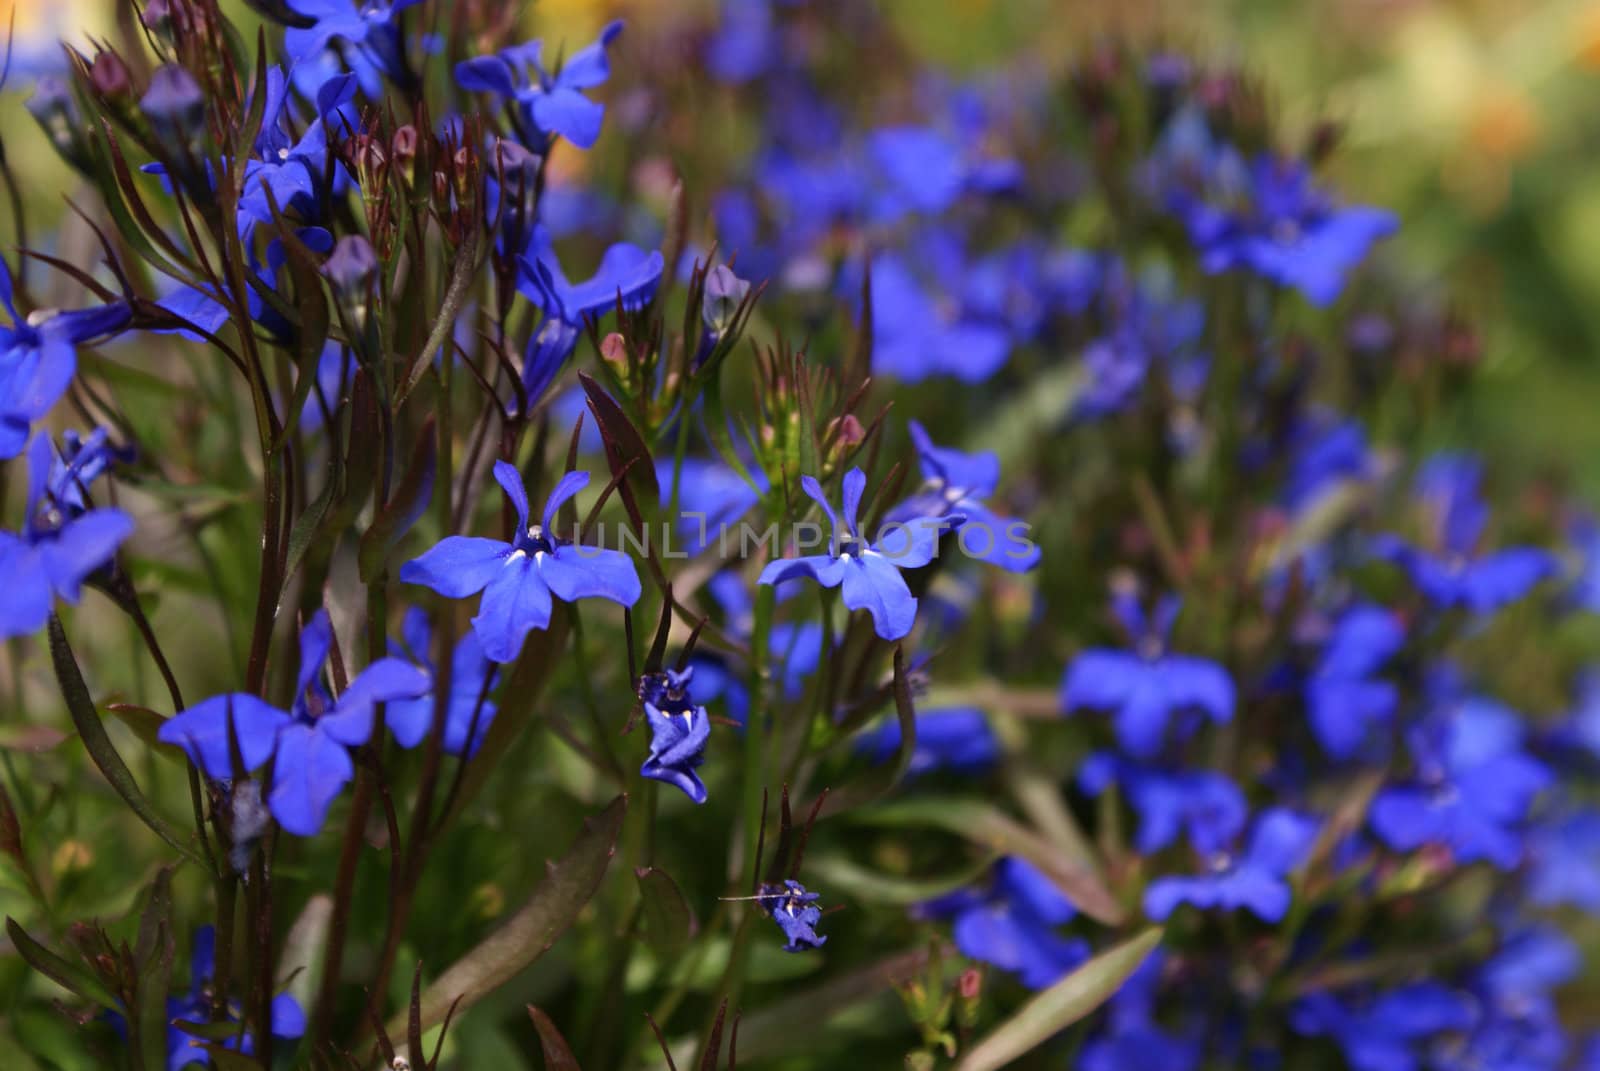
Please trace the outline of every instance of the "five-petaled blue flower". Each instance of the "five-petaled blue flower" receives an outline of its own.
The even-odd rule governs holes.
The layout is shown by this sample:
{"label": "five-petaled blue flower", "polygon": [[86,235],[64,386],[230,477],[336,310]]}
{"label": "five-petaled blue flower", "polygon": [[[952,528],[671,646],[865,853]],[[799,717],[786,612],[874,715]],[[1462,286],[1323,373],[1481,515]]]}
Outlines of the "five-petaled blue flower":
{"label": "five-petaled blue flower", "polygon": [[1114,784],[1121,788],[1140,821],[1133,845],[1141,854],[1150,855],[1167,847],[1185,832],[1189,846],[1203,857],[1212,857],[1226,849],[1245,827],[1250,812],[1242,791],[1223,774],[1209,770],[1167,770],[1136,765],[1110,753],[1102,752],[1090,756],[1079,770],[1078,783],[1087,794],[1097,797]]}
{"label": "five-petaled blue flower", "polygon": [[1373,553],[1405,569],[1418,589],[1439,609],[1463,608],[1479,614],[1489,613],[1525,595],[1536,583],[1559,572],[1559,564],[1549,552],[1535,547],[1516,547],[1481,553],[1479,547],[1488,517],[1487,507],[1479,496],[1481,466],[1475,458],[1449,454],[1433,458],[1418,475],[1415,487],[1428,512],[1432,551],[1410,545],[1391,534],[1377,537],[1373,542]]}
{"label": "five-petaled blue flower", "polygon": [[348,749],[367,743],[373,732],[377,704],[423,695],[431,684],[427,673],[401,659],[388,657],[372,662],[335,700],[330,694],[324,674],[332,642],[332,630],[326,611],[319,610],[300,632],[300,664],[291,709],[282,710],[251,694],[235,693],[214,696],[170,718],[158,731],[160,741],[180,747],[212,780],[231,781],[235,775],[230,746],[230,732],[237,741],[243,773],[252,772],[275,758],[268,807],[285,831],[309,837],[320,831],[331,803],[355,773]]}
{"label": "five-petaled blue flower", "polygon": [[829,553],[772,561],[762,570],[758,583],[775,585],[804,576],[827,588],[842,587],[843,605],[852,610],[866,609],[872,617],[877,635],[887,641],[906,637],[914,624],[917,604],[899,570],[924,567],[935,557],[939,532],[959,521],[958,515],[918,520],[909,525],[885,524],[876,543],[868,543],[860,533],[857,515],[867,478],[859,468],[852,468],[843,478],[843,525],[814,477],[804,476],[801,481],[804,491],[825,511],[832,529]]}
{"label": "five-petaled blue flower", "polygon": [[1353,1071],[1414,1071],[1422,1065],[1421,1054],[1434,1035],[1459,1032],[1471,1028],[1476,1018],[1474,1003],[1468,996],[1434,982],[1416,982],[1396,988],[1370,1001],[1343,1000],[1329,992],[1316,993],[1294,1006],[1289,1018],[1294,1030],[1302,1035],[1331,1037],[1340,1045]]}
{"label": "five-petaled blue flower", "polygon": [[543,65],[543,41],[535,40],[502,50],[499,54],[462,61],[455,69],[457,83],[467,91],[491,93],[517,103],[516,119],[522,140],[542,151],[557,134],[580,148],[589,149],[599,137],[605,106],[588,98],[582,91],[603,84],[611,73],[606,50],[622,30],[621,20],[608,23],[596,41],[575,53],[552,75]]}
{"label": "five-petaled blue flower", "polygon": [[1394,614],[1375,605],[1362,603],[1345,610],[1334,625],[1317,667],[1304,686],[1311,727],[1328,755],[1342,759],[1354,756],[1373,727],[1387,723],[1399,702],[1397,685],[1371,676],[1404,644],[1404,630]]}
{"label": "five-petaled blue flower", "polygon": [[956,513],[965,519],[957,526],[957,536],[963,555],[993,564],[1010,572],[1026,572],[1038,565],[1042,549],[1028,538],[1028,524],[996,514],[982,501],[993,494],[1000,480],[999,459],[991,452],[968,454],[935,445],[919,421],[908,423],[925,482],[920,490],[888,513],[886,521],[907,523],[917,518],[934,518]]}
{"label": "five-petaled blue flower", "polygon": [[[450,693],[446,705],[443,744],[445,752],[452,755],[475,754],[498,710],[488,694],[495,684],[497,675],[492,669],[474,632],[468,631],[457,643],[451,657]],[[436,673],[431,657],[432,631],[426,612],[419,607],[410,607],[402,620],[401,643],[390,642],[391,654],[409,659],[427,674],[430,681],[427,691],[416,697],[391,701],[386,708],[386,723],[402,747],[413,748],[423,741],[433,729],[436,703],[433,679]],[[471,732],[471,747],[466,745]]]}
{"label": "five-petaled blue flower", "polygon": [[1243,907],[1265,922],[1278,922],[1287,911],[1292,898],[1287,876],[1305,858],[1321,828],[1317,821],[1284,808],[1273,808],[1259,816],[1244,855],[1238,858],[1220,851],[1210,860],[1211,872],[1197,876],[1165,876],[1152,882],[1144,895],[1145,914],[1157,921],[1165,920],[1183,903],[1197,908],[1230,911]]}
{"label": "five-petaled blue flower", "polygon": [[370,65],[398,83],[404,84],[412,78],[405,55],[404,43],[398,23],[404,11],[422,0],[291,0],[292,5],[300,14],[316,21],[312,27],[290,28],[285,33],[285,50],[297,64],[306,59],[314,69],[317,58],[340,41],[358,51],[360,62],[351,62],[359,75],[362,66]]}
{"label": "five-petaled blue flower", "polygon": [[6,593],[0,604],[0,637],[33,634],[47,622],[55,597],[76,605],[84,580],[111,561],[118,547],[134,531],[131,516],[116,508],[85,509],[82,493],[90,478],[105,466],[100,450],[78,450],[73,462],[61,463],[47,435],[37,435],[28,453],[28,483],[24,520],[19,533],[0,532],[0,589]]}
{"label": "five-petaled blue flower", "polygon": [[798,952],[823,947],[828,937],[818,935],[815,930],[823,914],[816,902],[821,898],[819,893],[808,891],[798,880],[786,879],[782,885],[765,884],[760,887],[758,902],[776,922],[787,939],[783,947],[785,951]]}
{"label": "five-petaled blue flower", "polygon": [[991,881],[981,888],[966,888],[917,906],[912,913],[919,918],[953,918],[952,936],[962,955],[1017,974],[1025,987],[1043,990],[1088,959],[1089,947],[1082,938],[1065,938],[1056,929],[1076,917],[1076,909],[1047,876],[1022,858],[1004,857],[995,864]]}
{"label": "five-petaled blue flower", "polygon": [[504,461],[496,461],[493,474],[517,511],[517,532],[511,542],[479,537],[449,536],[400,569],[401,581],[423,585],[449,598],[465,598],[482,591],[482,603],[471,623],[489,660],[504,663],[516,658],[529,631],[548,627],[553,596],[567,603],[598,596],[631,607],[642,593],[634,562],[624,553],[604,548],[579,546],[556,535],[552,526],[557,509],[590,482],[587,471],[564,474],[547,500],[539,525],[529,525],[529,502],[518,469]]}
{"label": "five-petaled blue flower", "polygon": [[1172,714],[1184,709],[1198,709],[1216,723],[1230,720],[1236,703],[1233,682],[1223,667],[1207,659],[1167,653],[1167,641],[1180,604],[1174,596],[1161,599],[1148,624],[1135,598],[1121,594],[1114,599],[1115,612],[1137,647],[1134,651],[1099,648],[1086,649],[1076,657],[1065,673],[1061,698],[1066,711],[1083,708],[1114,711],[1117,737],[1122,749],[1136,757],[1150,757],[1161,749]]}
{"label": "five-petaled blue flower", "polygon": [[710,720],[705,706],[695,704],[688,691],[695,667],[689,666],[681,672],[671,670],[643,675],[637,689],[652,736],[649,755],[639,771],[645,777],[675,785],[696,804],[706,802],[707,789],[695,771],[704,761],[704,750],[710,735]]}
{"label": "five-petaled blue flower", "polygon": [[28,441],[32,425],[44,416],[67,389],[76,371],[76,345],[114,334],[128,322],[131,310],[121,302],[73,311],[38,310],[24,319],[14,305],[12,278],[8,267],[0,260],[0,299],[12,320],[10,326],[0,326],[0,461],[20,455]]}

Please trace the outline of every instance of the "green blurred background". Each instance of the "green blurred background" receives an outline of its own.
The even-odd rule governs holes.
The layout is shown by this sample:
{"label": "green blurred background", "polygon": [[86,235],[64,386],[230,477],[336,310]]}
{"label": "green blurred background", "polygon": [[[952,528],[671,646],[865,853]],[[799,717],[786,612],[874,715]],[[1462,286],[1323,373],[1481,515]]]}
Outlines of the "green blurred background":
{"label": "green blurred background", "polygon": [[[1459,426],[1438,429],[1438,439],[1488,448],[1510,478],[1562,470],[1600,501],[1600,467],[1586,464],[1600,447],[1600,180],[1600,0],[1220,0],[1192,3],[1151,0],[880,0],[916,48],[955,71],[976,70],[1020,49],[1032,50],[1052,66],[1064,66],[1093,43],[1117,34],[1236,64],[1258,76],[1290,137],[1307,136],[1321,118],[1340,123],[1345,138],[1329,169],[1349,197],[1397,209],[1405,227],[1387,251],[1402,267],[1394,276],[1418,298],[1462,309],[1484,334],[1483,375]],[[528,30],[556,41],[581,41],[614,12],[627,15],[642,38],[657,21],[710,18],[715,0],[542,0],[526,7]],[[0,105],[0,132],[30,194],[29,218],[41,233],[59,216],[72,183],[22,109],[26,80],[15,79]],[[17,48],[25,56],[63,35],[85,48],[93,35],[112,32],[116,0],[0,0],[0,26],[15,18]]]}

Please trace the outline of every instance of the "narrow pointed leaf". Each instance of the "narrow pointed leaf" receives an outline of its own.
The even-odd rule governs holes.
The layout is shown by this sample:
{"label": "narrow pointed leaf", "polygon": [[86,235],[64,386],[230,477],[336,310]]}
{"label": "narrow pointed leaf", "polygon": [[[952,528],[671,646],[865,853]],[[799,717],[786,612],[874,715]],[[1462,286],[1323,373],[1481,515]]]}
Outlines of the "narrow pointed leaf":
{"label": "narrow pointed leaf", "polygon": [[532,1005],[527,1005],[527,1012],[540,1038],[546,1071],[582,1071],[567,1043],[551,1019],[540,1009]]}
{"label": "narrow pointed leaf", "polygon": [[33,939],[13,918],[6,919],[6,931],[14,947],[26,963],[67,990],[104,1008],[120,1010],[120,1003],[104,984],[85,967],[72,963]]}
{"label": "narrow pointed leaf", "polygon": [[642,899],[646,940],[657,954],[667,961],[675,959],[684,949],[697,930],[698,924],[693,911],[676,882],[664,871],[654,868],[641,868],[636,874]]}
{"label": "narrow pointed leaf", "polygon": [[1114,994],[1160,942],[1164,931],[1159,927],[1153,927],[1093,959],[1031,999],[1015,1014],[970,1049],[956,1066],[956,1071],[993,1071],[1007,1066],[1096,1009]]}

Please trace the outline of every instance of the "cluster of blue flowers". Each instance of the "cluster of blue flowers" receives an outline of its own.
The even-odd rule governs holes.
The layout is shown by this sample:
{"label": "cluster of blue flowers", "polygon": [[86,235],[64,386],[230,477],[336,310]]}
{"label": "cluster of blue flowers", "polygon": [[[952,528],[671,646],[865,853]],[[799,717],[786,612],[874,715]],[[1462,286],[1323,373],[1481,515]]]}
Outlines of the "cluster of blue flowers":
{"label": "cluster of blue flowers", "polygon": [[[1264,123],[1245,80],[1171,56],[1095,51],[1065,93],[1021,67],[964,83],[887,65],[915,94],[833,85],[815,43],[844,4],[725,0],[716,28],[693,32],[700,92],[756,114],[756,145],[707,167],[708,227],[693,225],[680,187],[651,208],[612,213],[602,178],[578,179],[613,125],[663,160],[703,133],[650,122],[651,100],[602,103],[622,23],[570,54],[539,39],[469,54],[507,29],[465,4],[448,41],[429,33],[422,1],[254,3],[277,27],[258,71],[214,24],[214,4],[146,4],[151,56],[72,55],[66,82],[43,77],[29,107],[65,160],[99,185],[128,258],[79,275],[99,302],[69,312],[41,309],[1,263],[0,460],[27,470],[21,523],[0,534],[0,636],[49,635],[69,704],[79,691],[59,614],[92,586],[134,619],[171,692],[149,736],[188,758],[198,842],[231,925],[238,882],[264,958],[286,874],[337,883],[333,953],[313,1010],[251,978],[256,1005],[233,999],[201,933],[190,994],[169,998],[168,1018],[235,1025],[233,1051],[328,1039],[363,841],[392,849],[387,928],[371,935],[383,996],[434,841],[517,742],[537,704],[584,773],[505,771],[597,807],[609,784],[636,809],[561,877],[561,895],[592,897],[612,853],[625,851],[637,883],[603,898],[615,989],[661,985],[672,1009],[692,986],[634,947],[678,916],[629,897],[664,897],[677,851],[695,893],[755,867],[750,903],[791,952],[861,959],[942,940],[991,973],[996,1010],[1064,980],[1123,938],[1160,926],[1162,949],[1123,971],[1065,1050],[1073,1068],[1348,1066],[1363,1071],[1600,1068],[1600,1044],[1562,1024],[1557,994],[1582,968],[1565,919],[1600,910],[1600,812],[1582,786],[1600,755],[1600,675],[1576,676],[1572,712],[1527,709],[1511,663],[1567,620],[1600,610],[1600,528],[1578,509],[1492,510],[1492,458],[1406,453],[1418,430],[1376,421],[1417,401],[1391,368],[1432,349],[1448,326],[1403,316],[1361,278],[1363,262],[1398,223],[1388,211],[1341,203]],[[260,585],[240,678],[187,706],[139,599],[147,507],[116,503],[115,493],[165,476],[129,421],[55,436],[61,413],[113,414],[77,355],[109,341],[174,347],[236,374],[259,436]],[[702,935],[686,905],[681,935],[730,959],[719,997],[739,991],[749,942],[720,907]],[[967,838],[958,880],[925,881],[920,822]],[[633,536],[665,529],[678,543],[603,546],[595,521],[622,514]],[[926,1059],[954,1049],[951,1000],[922,1023]],[[330,873],[292,866],[334,841],[336,808],[350,815]],[[169,1067],[210,1061],[191,1031],[172,1030]],[[133,775],[97,736],[89,751],[123,794]],[[776,858],[764,872],[768,794],[783,796]],[[829,848],[810,889],[798,873],[813,829]],[[682,49],[639,53],[634,86]],[[732,829],[733,849],[707,866],[703,838]],[[853,909],[824,937],[822,897]],[[790,795],[817,801],[803,827],[790,816]],[[882,898],[863,862],[897,871]],[[1546,695],[1573,666],[1540,665]]]}

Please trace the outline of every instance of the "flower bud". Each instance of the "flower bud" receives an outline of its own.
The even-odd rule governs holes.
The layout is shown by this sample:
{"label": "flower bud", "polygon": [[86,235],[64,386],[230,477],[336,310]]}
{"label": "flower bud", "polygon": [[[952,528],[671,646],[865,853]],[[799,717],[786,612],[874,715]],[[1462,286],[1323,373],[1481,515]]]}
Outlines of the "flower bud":
{"label": "flower bud", "polygon": [[193,145],[205,119],[205,95],[199,84],[188,70],[176,64],[167,64],[156,70],[140,103],[141,108],[158,137],[170,148],[179,149]]}
{"label": "flower bud", "polygon": [[702,319],[707,330],[719,337],[730,327],[738,310],[750,292],[751,283],[740,278],[726,265],[719,265],[707,275],[702,306]]}
{"label": "flower bud", "polygon": [[329,280],[341,310],[357,327],[364,325],[368,309],[369,295],[379,267],[378,259],[371,245],[365,237],[360,235],[348,235],[339,239],[323,267],[323,273]]}
{"label": "flower bud", "polygon": [[64,83],[57,79],[47,76],[39,79],[35,90],[26,103],[26,107],[57,151],[68,163],[80,169],[86,169],[89,161],[88,152],[80,134],[82,120],[76,101]]}
{"label": "flower bud", "polygon": [[115,53],[102,51],[96,54],[90,68],[90,81],[97,93],[106,97],[118,97],[129,93],[132,87],[130,74],[124,61]]}

